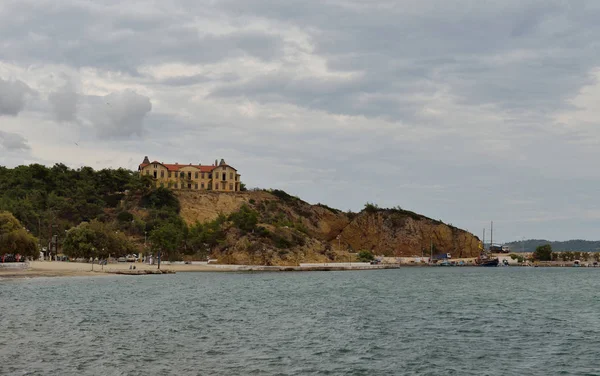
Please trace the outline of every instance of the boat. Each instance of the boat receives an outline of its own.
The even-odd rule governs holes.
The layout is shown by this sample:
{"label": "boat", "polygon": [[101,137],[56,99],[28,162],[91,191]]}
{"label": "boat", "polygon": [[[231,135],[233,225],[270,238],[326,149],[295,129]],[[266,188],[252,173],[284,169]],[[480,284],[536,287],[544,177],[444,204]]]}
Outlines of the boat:
{"label": "boat", "polygon": [[476,263],[478,266],[491,267],[497,267],[499,264],[499,259],[488,254],[484,253],[483,253],[476,259]]}
{"label": "boat", "polygon": [[[493,242],[490,242],[490,249],[486,250],[485,247],[485,229],[484,229],[482,246],[480,247],[481,251],[479,257],[475,260],[476,266],[493,267],[497,267],[499,264],[499,258],[492,255]],[[493,221],[491,224],[491,228],[492,240],[493,238]]]}

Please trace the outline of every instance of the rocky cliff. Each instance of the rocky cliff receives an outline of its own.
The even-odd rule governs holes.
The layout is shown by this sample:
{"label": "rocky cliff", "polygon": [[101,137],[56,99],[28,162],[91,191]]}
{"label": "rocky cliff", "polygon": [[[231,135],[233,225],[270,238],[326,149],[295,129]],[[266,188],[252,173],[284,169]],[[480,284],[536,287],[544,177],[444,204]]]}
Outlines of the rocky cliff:
{"label": "rocky cliff", "polygon": [[447,252],[456,257],[474,257],[478,255],[479,239],[471,233],[412,212],[399,209],[383,209],[368,204],[360,213],[347,213],[319,204],[313,206],[280,190],[231,193],[203,192],[177,192],[181,205],[181,217],[190,224],[197,222],[203,223],[221,220],[226,238],[211,254],[222,262],[244,264],[250,263],[257,264],[286,265],[304,262],[350,261],[355,253],[361,250],[369,250],[376,255],[395,256],[413,256],[428,255],[432,247],[436,253]]}

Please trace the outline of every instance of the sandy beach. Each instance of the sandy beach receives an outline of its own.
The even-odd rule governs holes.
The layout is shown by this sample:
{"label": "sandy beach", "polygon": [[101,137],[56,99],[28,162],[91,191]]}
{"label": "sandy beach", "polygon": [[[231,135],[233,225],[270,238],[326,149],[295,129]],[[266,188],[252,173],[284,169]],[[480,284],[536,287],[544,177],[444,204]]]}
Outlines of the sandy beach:
{"label": "sandy beach", "polygon": [[[146,270],[157,271],[157,265],[151,265],[140,263],[114,263],[103,266],[96,264],[87,263],[48,261],[34,261],[27,263],[28,267],[23,269],[11,268],[3,268],[0,264],[0,278],[50,277],[71,276],[109,276],[121,271],[129,271],[130,266],[135,265],[136,269],[133,273]],[[301,264],[301,266],[272,266],[250,265],[233,265],[198,263],[192,264],[173,264],[163,263],[160,270],[175,272],[238,272],[261,271],[307,271],[330,270],[355,270],[396,268],[400,265],[371,265],[367,263],[353,263]]]}
{"label": "sandy beach", "polygon": [[[93,265],[93,272],[92,269],[92,264],[88,263],[49,261],[31,261],[28,269],[4,268],[0,267],[0,278],[37,277],[76,276],[111,276],[115,271],[128,270],[132,263],[116,263],[103,266],[96,264]],[[171,265],[163,264],[160,269],[171,270],[177,272],[212,272],[237,271],[239,268],[235,266],[197,264],[193,265],[188,264],[178,265]],[[156,270],[158,265],[151,265],[140,263],[135,263],[136,270]]]}

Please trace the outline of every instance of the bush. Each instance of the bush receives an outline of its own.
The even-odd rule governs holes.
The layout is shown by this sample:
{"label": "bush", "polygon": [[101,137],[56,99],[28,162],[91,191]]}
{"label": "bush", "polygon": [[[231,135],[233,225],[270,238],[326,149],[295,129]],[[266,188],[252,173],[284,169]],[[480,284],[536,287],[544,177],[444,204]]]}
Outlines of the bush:
{"label": "bush", "polygon": [[552,259],[552,248],[550,244],[545,244],[547,245],[538,246],[532,256],[533,256],[534,260],[547,261],[551,261]]}
{"label": "bush", "polygon": [[129,222],[133,221],[134,217],[133,214],[127,211],[121,211],[117,216],[118,221],[121,222]]}
{"label": "bush", "polygon": [[143,195],[140,201],[140,206],[147,208],[158,209],[164,209],[173,211],[179,214],[180,210],[180,203],[178,199],[172,191],[166,188],[158,188]]}
{"label": "bush", "polygon": [[315,205],[318,206],[327,210],[335,214],[337,214],[341,212],[340,210],[330,207],[324,204],[318,203]]}
{"label": "bush", "polygon": [[228,220],[232,221],[235,227],[239,229],[245,233],[255,230],[258,222],[258,213],[246,205],[244,204],[238,211],[229,215]]}
{"label": "bush", "polygon": [[367,202],[364,207],[364,211],[370,214],[374,214],[378,212],[380,210],[378,206],[375,204],[371,203]]}
{"label": "bush", "polygon": [[361,250],[363,251],[359,251],[358,256],[357,256],[359,261],[362,262],[369,262],[375,259],[374,255],[371,252],[366,250]]}
{"label": "bush", "polygon": [[255,231],[255,234],[260,237],[269,238],[271,237],[271,233],[269,230],[262,226],[258,226]]}

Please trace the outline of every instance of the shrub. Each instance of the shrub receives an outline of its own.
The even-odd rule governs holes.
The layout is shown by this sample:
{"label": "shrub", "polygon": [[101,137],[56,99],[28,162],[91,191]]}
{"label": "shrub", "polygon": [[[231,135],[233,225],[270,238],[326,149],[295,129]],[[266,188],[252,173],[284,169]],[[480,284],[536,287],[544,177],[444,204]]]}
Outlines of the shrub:
{"label": "shrub", "polygon": [[133,214],[127,211],[121,211],[117,216],[118,221],[121,222],[129,222],[133,221],[134,217]]}
{"label": "shrub", "polygon": [[239,229],[245,233],[255,230],[256,226],[258,222],[258,213],[246,205],[245,204],[236,212],[229,215],[228,220],[232,221],[235,227]]}
{"label": "shrub", "polygon": [[370,214],[373,214],[378,212],[379,211],[379,207],[375,204],[371,203],[367,202],[364,207],[364,211]]}
{"label": "shrub", "polygon": [[142,196],[140,203],[141,207],[156,209],[164,209],[171,210],[179,214],[180,208],[180,204],[178,199],[172,191],[166,188],[158,188],[151,191]]}
{"label": "shrub", "polygon": [[324,204],[318,203],[315,205],[318,206],[327,210],[335,214],[341,213],[340,212],[340,210],[330,207]]}
{"label": "shrub", "polygon": [[291,202],[289,201],[294,201],[299,200],[295,197],[290,195],[286,192],[282,190],[276,189],[270,191],[275,196],[281,199],[281,200]]}
{"label": "shrub", "polygon": [[552,248],[550,244],[545,244],[547,245],[538,246],[532,256],[535,260],[546,261],[551,261],[552,257]]}
{"label": "shrub", "polygon": [[357,256],[359,261],[362,262],[369,262],[375,259],[374,255],[371,252],[366,250],[361,250],[363,251],[359,251],[358,256]]}

